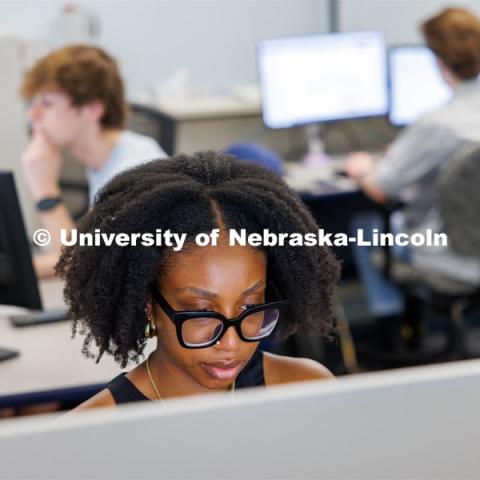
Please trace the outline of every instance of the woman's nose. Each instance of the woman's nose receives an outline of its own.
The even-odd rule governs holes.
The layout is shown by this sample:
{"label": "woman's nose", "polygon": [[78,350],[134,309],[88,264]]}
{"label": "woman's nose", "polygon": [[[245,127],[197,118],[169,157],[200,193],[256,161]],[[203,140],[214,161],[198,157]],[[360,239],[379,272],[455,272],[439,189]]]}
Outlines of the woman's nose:
{"label": "woman's nose", "polygon": [[229,327],[217,345],[217,348],[227,351],[234,351],[238,349],[241,341],[242,341],[238,335],[234,327]]}

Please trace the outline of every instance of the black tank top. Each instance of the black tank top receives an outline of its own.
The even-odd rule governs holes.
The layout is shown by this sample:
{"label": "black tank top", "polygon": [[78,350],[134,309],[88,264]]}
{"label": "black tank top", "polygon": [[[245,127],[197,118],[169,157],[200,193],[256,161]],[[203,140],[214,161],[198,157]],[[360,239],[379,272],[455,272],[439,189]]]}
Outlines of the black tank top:
{"label": "black tank top", "polygon": [[[251,359],[240,373],[235,382],[235,389],[259,386],[265,386],[263,366],[263,352],[257,349]],[[121,373],[105,386],[110,390],[116,404],[126,403],[140,401],[145,401],[149,400],[145,395],[138,390],[130,380],[126,377],[125,373]]]}

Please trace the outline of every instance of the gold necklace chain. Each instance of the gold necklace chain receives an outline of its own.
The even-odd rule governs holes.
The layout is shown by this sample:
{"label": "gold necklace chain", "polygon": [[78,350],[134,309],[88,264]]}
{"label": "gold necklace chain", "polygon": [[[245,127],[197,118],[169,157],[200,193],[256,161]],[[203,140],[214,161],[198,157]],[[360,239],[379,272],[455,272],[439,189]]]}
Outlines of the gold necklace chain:
{"label": "gold necklace chain", "polygon": [[148,357],[146,363],[147,371],[149,379],[151,385],[154,390],[157,397],[161,402],[164,407],[165,405],[163,399],[160,394],[155,382],[154,382],[151,372],[149,364],[150,357]]}
{"label": "gold necklace chain", "polygon": [[[162,405],[165,406],[164,400],[163,399],[160,394],[157,386],[152,376],[149,363],[150,357],[150,355],[147,359],[146,364],[147,372],[151,386],[153,389],[156,395],[157,399],[161,401]],[[234,380],[231,385],[231,390],[233,396],[235,393],[235,380]]]}

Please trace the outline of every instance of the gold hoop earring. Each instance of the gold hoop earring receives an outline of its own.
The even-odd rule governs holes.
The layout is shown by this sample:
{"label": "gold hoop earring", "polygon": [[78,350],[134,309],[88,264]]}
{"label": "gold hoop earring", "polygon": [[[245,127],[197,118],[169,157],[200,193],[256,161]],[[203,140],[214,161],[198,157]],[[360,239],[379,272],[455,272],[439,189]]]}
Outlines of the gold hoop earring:
{"label": "gold hoop earring", "polygon": [[151,303],[149,302],[146,307],[147,322],[144,333],[146,338],[152,338],[157,335],[156,334],[156,326],[154,320],[153,314],[152,307]]}

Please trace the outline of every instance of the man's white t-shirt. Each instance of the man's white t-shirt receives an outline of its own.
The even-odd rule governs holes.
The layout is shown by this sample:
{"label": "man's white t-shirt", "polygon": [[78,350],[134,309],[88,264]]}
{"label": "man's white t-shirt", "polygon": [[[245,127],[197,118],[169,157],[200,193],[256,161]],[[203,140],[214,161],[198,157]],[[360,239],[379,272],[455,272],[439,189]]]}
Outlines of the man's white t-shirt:
{"label": "man's white t-shirt", "polygon": [[127,130],[122,133],[104,165],[99,170],[87,169],[87,176],[89,187],[89,204],[92,205],[97,192],[115,176],[123,171],[154,159],[163,158],[167,157],[166,153],[162,150],[158,144],[153,138]]}

